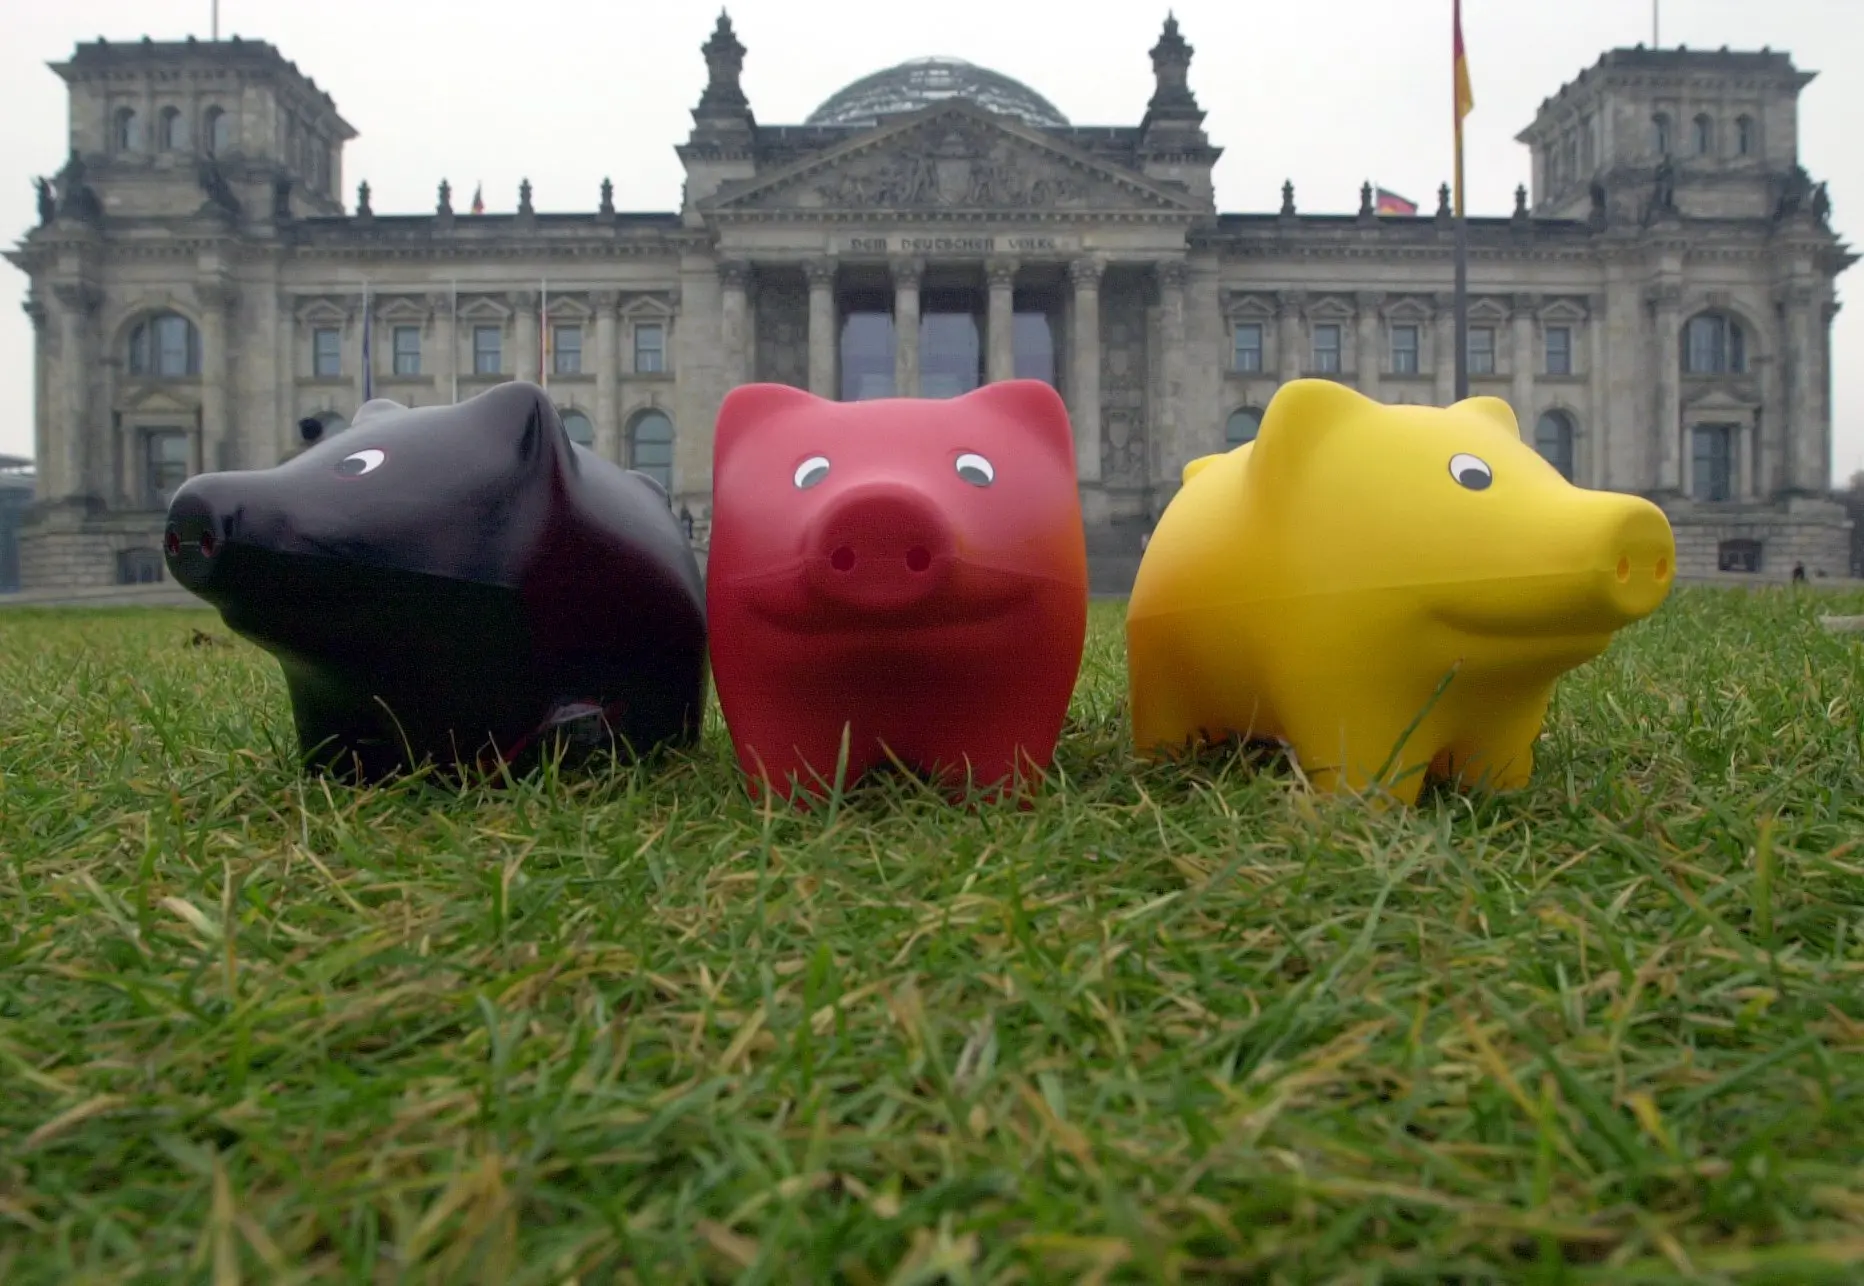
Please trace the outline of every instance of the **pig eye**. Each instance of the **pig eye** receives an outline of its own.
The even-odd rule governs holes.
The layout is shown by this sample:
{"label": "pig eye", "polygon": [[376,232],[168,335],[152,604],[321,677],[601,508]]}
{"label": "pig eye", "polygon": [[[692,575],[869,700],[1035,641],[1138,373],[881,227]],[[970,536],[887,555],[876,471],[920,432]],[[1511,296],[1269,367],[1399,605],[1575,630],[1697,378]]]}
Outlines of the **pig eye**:
{"label": "pig eye", "polygon": [[955,464],[956,472],[961,479],[975,486],[988,487],[994,480],[994,468],[988,459],[976,453],[966,453],[957,457]]}
{"label": "pig eye", "polygon": [[794,485],[799,489],[807,489],[821,482],[829,474],[830,462],[826,457],[817,455],[808,458],[797,467],[794,476]]}
{"label": "pig eye", "polygon": [[1478,491],[1488,488],[1492,481],[1492,470],[1486,462],[1470,454],[1459,453],[1453,456],[1449,464],[1449,469],[1452,476],[1460,485],[1473,491]]}
{"label": "pig eye", "polygon": [[356,452],[346,457],[336,465],[336,471],[340,476],[355,477],[369,473],[379,467],[386,460],[386,452],[372,448]]}

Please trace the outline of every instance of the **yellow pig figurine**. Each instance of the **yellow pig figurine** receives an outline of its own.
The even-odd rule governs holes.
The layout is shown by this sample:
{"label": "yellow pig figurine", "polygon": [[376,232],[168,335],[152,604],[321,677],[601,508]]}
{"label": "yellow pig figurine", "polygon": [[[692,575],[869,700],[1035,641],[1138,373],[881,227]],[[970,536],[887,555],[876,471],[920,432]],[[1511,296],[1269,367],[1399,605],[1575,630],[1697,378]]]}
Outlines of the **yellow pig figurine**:
{"label": "yellow pig figurine", "polygon": [[1255,442],[1193,461],[1144,550],[1126,621],[1133,732],[1142,754],[1228,736],[1286,742],[1316,789],[1364,792],[1376,785],[1411,804],[1427,777],[1508,789],[1526,784],[1539,732],[1558,676],[1603,652],[1615,631],[1655,612],[1673,584],[1674,537],[1663,511],[1641,497],[1576,488],[1521,439],[1513,411],[1499,398],[1474,396],[1446,408],[1381,404],[1331,380],[1303,379],[1284,384],[1268,406]]}

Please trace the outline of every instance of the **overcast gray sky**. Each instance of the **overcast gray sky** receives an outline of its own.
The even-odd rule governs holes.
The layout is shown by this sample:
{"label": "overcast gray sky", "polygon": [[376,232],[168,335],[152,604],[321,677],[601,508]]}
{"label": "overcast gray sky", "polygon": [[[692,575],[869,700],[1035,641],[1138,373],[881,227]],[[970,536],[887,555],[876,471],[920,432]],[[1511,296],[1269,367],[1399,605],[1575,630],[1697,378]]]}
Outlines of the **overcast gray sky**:
{"label": "overcast gray sky", "polygon": [[[956,55],[1026,81],[1077,124],[1136,124],[1153,86],[1148,55],[1170,4],[1196,51],[1190,75],[1213,140],[1226,149],[1215,175],[1222,210],[1273,210],[1283,178],[1292,178],[1301,210],[1351,212],[1367,178],[1429,207],[1451,167],[1449,0],[1162,0],[1139,4],[1089,0],[731,0],[729,9],[746,54],[743,84],[760,122],[796,123],[834,90],[867,72],[922,54]],[[221,0],[221,34],[269,40],[328,91],[360,136],[346,149],[346,200],[366,178],[377,213],[431,212],[439,179],[450,178],[459,210],[482,180],[489,212],[514,209],[520,179],[530,177],[538,210],[593,210],[605,175],[622,210],[675,210],[683,174],[672,147],[686,136],[705,75],[699,48],[719,12],[713,0]],[[1471,214],[1506,214],[1530,169],[1526,149],[1512,140],[1544,99],[1610,47],[1652,40],[1651,0],[1464,0],[1464,28],[1477,106],[1466,123]],[[1855,242],[1864,223],[1864,0],[1662,0],[1661,43],[1790,51],[1800,67],[1822,73],[1801,96],[1801,158],[1815,180],[1829,180],[1836,228]],[[36,222],[31,176],[55,172],[67,150],[64,86],[46,66],[84,40],[208,37],[211,0],[5,0],[0,12],[0,238],[10,240]],[[1864,468],[1864,308],[1850,307],[1835,322],[1836,478]],[[30,452],[31,332],[23,313],[0,309],[0,452]],[[1864,278],[1864,263],[1839,280],[1842,299]],[[0,264],[21,299],[26,279]]]}

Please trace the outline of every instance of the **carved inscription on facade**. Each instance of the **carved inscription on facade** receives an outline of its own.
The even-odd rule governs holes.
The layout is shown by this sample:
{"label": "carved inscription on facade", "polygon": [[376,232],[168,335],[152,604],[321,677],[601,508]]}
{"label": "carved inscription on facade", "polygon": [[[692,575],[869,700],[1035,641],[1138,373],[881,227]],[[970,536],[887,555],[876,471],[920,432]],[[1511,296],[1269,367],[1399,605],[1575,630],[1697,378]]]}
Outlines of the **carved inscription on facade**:
{"label": "carved inscription on facade", "polygon": [[784,384],[803,389],[808,389],[808,297],[806,291],[786,283],[770,283],[760,286],[755,302],[756,318],[755,370],[758,381]]}
{"label": "carved inscription on facade", "polygon": [[1103,341],[1101,375],[1102,477],[1109,485],[1140,486],[1146,481],[1148,449],[1148,327],[1143,283],[1133,274],[1109,275],[1103,279],[1101,290]]}

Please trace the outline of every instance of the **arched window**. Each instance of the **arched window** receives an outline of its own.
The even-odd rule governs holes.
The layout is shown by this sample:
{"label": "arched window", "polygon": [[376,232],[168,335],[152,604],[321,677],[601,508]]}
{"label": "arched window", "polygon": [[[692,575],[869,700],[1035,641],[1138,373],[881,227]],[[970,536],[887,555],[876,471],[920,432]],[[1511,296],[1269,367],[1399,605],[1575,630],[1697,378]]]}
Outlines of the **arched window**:
{"label": "arched window", "polygon": [[1671,151],[1670,121],[1666,115],[1660,113],[1653,117],[1653,140],[1656,153],[1660,156],[1668,156]]}
{"label": "arched window", "polygon": [[147,547],[126,549],[117,553],[117,584],[151,584],[162,582],[164,563],[160,551]]}
{"label": "arched window", "polygon": [[1754,153],[1755,135],[1754,122],[1750,117],[1742,116],[1736,120],[1736,148],[1738,155],[1746,156]]}
{"label": "arched window", "polygon": [[138,116],[134,109],[128,107],[118,108],[114,118],[113,142],[115,150],[122,153],[134,152],[141,148],[140,124]]}
{"label": "arched window", "polygon": [[128,342],[127,365],[131,375],[162,378],[186,378],[200,375],[200,343],[197,328],[186,318],[171,311],[148,316],[132,329]]}
{"label": "arched window", "polygon": [[1745,371],[1745,336],[1736,320],[1720,313],[1702,313],[1690,319],[1685,327],[1683,350],[1683,366],[1686,373],[1700,375],[1740,373]]}
{"label": "arched window", "polygon": [[184,150],[188,147],[187,124],[186,117],[176,108],[171,106],[163,109],[160,118],[160,145],[162,149],[170,151]]}
{"label": "arched window", "polygon": [[219,106],[209,106],[203,114],[203,135],[208,155],[220,155],[228,146],[230,132],[227,114]]}
{"label": "arched window", "polygon": [[1696,154],[1706,156],[1714,153],[1714,129],[1712,120],[1707,114],[1697,115],[1694,121],[1694,141]]}
{"label": "arched window", "polygon": [[1574,429],[1572,419],[1562,410],[1550,409],[1542,414],[1537,421],[1535,435],[1535,449],[1570,482],[1574,473]]}
{"label": "arched window", "polygon": [[566,432],[572,442],[585,447],[592,447],[594,443],[593,424],[587,415],[575,410],[569,410],[562,413],[562,422]]}
{"label": "arched window", "polygon": [[1261,410],[1250,407],[1243,407],[1232,412],[1226,423],[1225,440],[1227,450],[1253,441],[1257,436],[1262,416]]}
{"label": "arched window", "polygon": [[674,430],[671,421],[663,412],[650,409],[639,414],[630,427],[627,443],[627,467],[652,477],[671,494]]}

